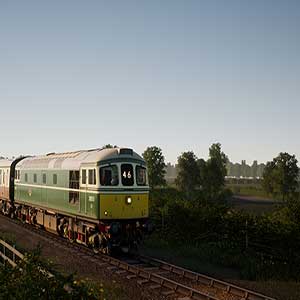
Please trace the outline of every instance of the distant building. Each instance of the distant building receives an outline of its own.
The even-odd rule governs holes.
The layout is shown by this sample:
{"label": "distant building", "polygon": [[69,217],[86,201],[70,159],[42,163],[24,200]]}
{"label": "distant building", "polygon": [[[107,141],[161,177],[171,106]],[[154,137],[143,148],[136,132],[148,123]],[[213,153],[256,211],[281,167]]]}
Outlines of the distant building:
{"label": "distant building", "polygon": [[172,165],[171,163],[167,163],[166,167],[165,171],[166,170],[165,178],[168,183],[173,183],[175,180],[177,176],[176,165]]}
{"label": "distant building", "polygon": [[[229,161],[228,161],[226,165],[227,171],[227,177],[230,178],[242,178],[257,179],[262,178],[263,173],[265,166],[265,164],[261,163],[262,164],[258,164],[257,160],[254,160],[251,166],[246,164],[246,160],[242,160],[241,163],[233,163]],[[165,167],[166,173],[165,178],[168,183],[173,183],[175,180],[177,176],[177,172],[176,167],[178,165],[172,165],[171,163],[167,163],[166,168]]]}
{"label": "distant building", "polygon": [[231,177],[242,178],[260,178],[262,177],[265,166],[266,165],[262,163],[258,165],[258,164],[257,160],[254,160],[252,166],[248,165],[247,166],[246,160],[242,160],[241,164],[237,163],[233,163],[229,161],[228,161],[226,166],[227,168],[227,176]]}

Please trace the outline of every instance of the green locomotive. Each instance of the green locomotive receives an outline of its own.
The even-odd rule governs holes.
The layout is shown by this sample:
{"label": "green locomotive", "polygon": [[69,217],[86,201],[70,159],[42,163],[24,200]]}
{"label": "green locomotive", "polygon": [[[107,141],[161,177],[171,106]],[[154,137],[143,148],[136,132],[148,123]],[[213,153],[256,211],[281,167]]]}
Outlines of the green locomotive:
{"label": "green locomotive", "polygon": [[0,203],[2,212],[11,216],[15,216],[26,222],[41,226],[48,230],[55,232],[69,239],[92,247],[97,251],[110,253],[112,249],[117,248],[127,252],[138,244],[144,232],[148,230],[148,198],[149,190],[145,160],[131,149],[125,148],[111,148],[61,153],[51,153],[43,156],[25,157],[14,160],[0,160]]}

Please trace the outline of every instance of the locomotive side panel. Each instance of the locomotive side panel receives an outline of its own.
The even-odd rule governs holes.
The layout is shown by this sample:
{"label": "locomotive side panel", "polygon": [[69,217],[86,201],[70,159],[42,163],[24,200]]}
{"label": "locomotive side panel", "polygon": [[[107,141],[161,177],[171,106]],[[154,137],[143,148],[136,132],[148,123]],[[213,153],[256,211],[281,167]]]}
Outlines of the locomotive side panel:
{"label": "locomotive side panel", "polygon": [[15,180],[15,201],[19,201],[18,200],[32,204],[37,204],[42,205],[47,203],[42,203],[41,195],[40,180],[40,171],[30,170],[24,170],[26,171],[20,173],[20,178],[19,180]]}
{"label": "locomotive side panel", "polygon": [[99,208],[99,196],[100,196],[99,192],[94,192],[87,190],[82,191],[81,189],[80,194],[80,204],[79,211],[80,215],[83,215],[87,217],[91,217],[97,219],[101,218],[100,217]]}
{"label": "locomotive side panel", "polygon": [[27,204],[55,211],[64,212],[69,214],[87,216],[95,218],[99,217],[98,211],[99,209],[99,196],[96,194],[91,194],[86,191],[82,192],[78,189],[70,188],[70,170],[28,170],[24,169],[21,170],[20,179],[15,182],[16,187],[15,190],[15,198],[16,202]]}

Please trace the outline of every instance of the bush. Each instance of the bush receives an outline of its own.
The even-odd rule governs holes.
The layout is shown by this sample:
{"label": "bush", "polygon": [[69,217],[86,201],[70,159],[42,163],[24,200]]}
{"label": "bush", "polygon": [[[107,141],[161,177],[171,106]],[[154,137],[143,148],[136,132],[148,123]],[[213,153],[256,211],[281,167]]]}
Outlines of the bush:
{"label": "bush", "polygon": [[[23,299],[51,299],[55,300],[60,299],[101,299],[101,291],[95,289],[92,283],[74,280],[73,275],[69,276],[65,276],[58,273],[53,270],[49,263],[42,262],[39,257],[39,250],[31,254],[26,255],[17,267],[13,268],[9,265],[6,265],[0,269],[0,299],[16,299],[14,300]],[[49,270],[54,276],[49,277]]]}
{"label": "bush", "polygon": [[295,266],[299,265],[300,241],[300,224],[290,215],[297,216],[299,207],[291,206],[282,208],[268,215],[257,216],[234,210],[226,204],[226,198],[230,196],[230,192],[224,190],[214,203],[205,201],[203,195],[199,191],[189,200],[185,199],[185,195],[173,188],[151,191],[151,216],[156,224],[158,236],[168,245],[184,245],[188,247],[196,247],[208,260],[230,267],[236,267],[240,268],[242,276],[249,279],[266,278],[276,278],[279,273],[281,277],[300,278],[300,273]]}

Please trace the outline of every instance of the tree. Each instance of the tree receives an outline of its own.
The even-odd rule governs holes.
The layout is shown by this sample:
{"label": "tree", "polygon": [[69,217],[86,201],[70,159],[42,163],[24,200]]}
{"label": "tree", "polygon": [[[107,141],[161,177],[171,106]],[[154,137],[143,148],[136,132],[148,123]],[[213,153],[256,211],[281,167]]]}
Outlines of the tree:
{"label": "tree", "polygon": [[226,165],[228,161],[228,159],[224,152],[221,151],[221,143],[212,144],[209,150],[209,158],[205,164],[203,162],[199,163],[200,169],[201,185],[205,195],[207,197],[210,199],[215,199],[223,189],[225,185],[225,178],[227,171]]}
{"label": "tree", "polygon": [[178,157],[177,172],[177,176],[175,182],[177,186],[180,190],[185,192],[189,195],[194,191],[199,184],[199,180],[200,178],[199,174],[199,170],[197,162],[197,158],[193,152],[190,151],[182,153],[182,155]]}
{"label": "tree", "polygon": [[294,155],[290,155],[289,153],[281,153],[270,162],[267,162],[266,166],[263,173],[263,186],[266,191],[271,194],[275,197],[281,196],[283,201],[292,198],[299,184],[297,180],[299,173],[299,169],[297,165],[298,162]]}
{"label": "tree", "polygon": [[205,160],[201,158],[202,159],[198,159],[197,162],[199,174],[199,184],[201,188],[203,188],[203,184],[205,181],[205,175],[207,172],[206,168],[207,166],[207,165]]}
{"label": "tree", "polygon": [[102,149],[106,149],[117,148],[117,145],[114,145],[114,146],[110,144],[107,144],[103,146]]}
{"label": "tree", "polygon": [[165,160],[161,149],[156,146],[151,146],[146,149],[142,155],[145,160],[147,165],[148,171],[149,184],[151,188],[153,188],[157,186],[164,186],[166,183],[165,176],[166,172],[165,168],[166,168]]}

